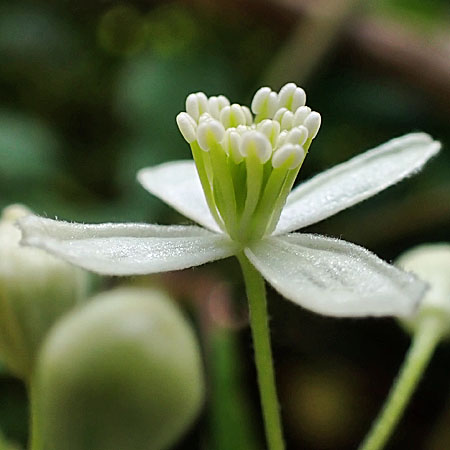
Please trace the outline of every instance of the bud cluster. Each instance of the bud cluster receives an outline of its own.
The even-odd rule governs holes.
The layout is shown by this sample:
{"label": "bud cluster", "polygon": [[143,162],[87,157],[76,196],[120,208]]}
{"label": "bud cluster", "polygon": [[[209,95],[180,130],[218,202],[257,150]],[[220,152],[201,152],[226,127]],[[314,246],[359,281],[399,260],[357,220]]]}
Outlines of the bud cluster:
{"label": "bud cluster", "polygon": [[186,111],[179,114],[176,119],[180,132],[190,145],[208,205],[218,225],[236,240],[243,241],[260,237],[270,232],[277,223],[281,210],[311,143],[317,134],[321,123],[321,115],[305,105],[306,97],[304,90],[293,83],[288,83],[277,93],[266,87],[259,89],[255,94],[251,103],[251,110],[246,106],[232,103],[223,95],[208,97],[202,92],[190,94],[186,100]]}

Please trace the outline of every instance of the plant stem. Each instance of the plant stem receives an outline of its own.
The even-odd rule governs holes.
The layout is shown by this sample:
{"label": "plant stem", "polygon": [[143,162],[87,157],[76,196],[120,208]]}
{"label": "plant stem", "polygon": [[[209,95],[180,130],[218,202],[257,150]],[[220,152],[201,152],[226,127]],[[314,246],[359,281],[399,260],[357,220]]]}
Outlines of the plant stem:
{"label": "plant stem", "polygon": [[29,450],[42,450],[43,446],[41,433],[40,414],[38,402],[38,394],[35,387],[33,380],[31,380],[28,386],[28,394],[30,406],[30,423],[29,427],[30,431],[29,438]]}
{"label": "plant stem", "polygon": [[442,330],[442,324],[438,317],[431,316],[424,317],[413,337],[413,340],[404,361],[403,365],[379,415],[365,439],[358,450],[378,450],[383,448],[399,421],[406,406],[417,386],[441,336]]}
{"label": "plant stem", "polygon": [[268,324],[267,305],[265,283],[261,275],[253,266],[242,252],[238,257],[244,277],[250,312],[250,319],[255,355],[255,360],[261,401],[267,441],[269,450],[284,450],[284,445],[279,407],[277,398],[269,329]]}

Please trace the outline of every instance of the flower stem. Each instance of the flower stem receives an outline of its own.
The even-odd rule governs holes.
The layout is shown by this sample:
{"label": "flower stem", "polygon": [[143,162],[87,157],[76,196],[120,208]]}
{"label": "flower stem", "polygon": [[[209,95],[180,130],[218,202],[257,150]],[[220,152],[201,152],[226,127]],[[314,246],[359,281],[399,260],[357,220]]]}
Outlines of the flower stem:
{"label": "flower stem", "polygon": [[277,398],[269,329],[268,324],[267,305],[265,285],[264,281],[260,273],[256,270],[242,252],[238,257],[244,277],[250,312],[250,319],[255,355],[255,360],[257,371],[259,388],[265,426],[266,436],[269,450],[284,450],[284,445],[279,407]]}
{"label": "flower stem", "polygon": [[406,356],[402,367],[383,407],[366,438],[360,446],[358,450],[377,450],[382,449],[391,435],[411,397],[415,390],[441,336],[442,332],[442,325],[438,317],[431,316],[429,317],[424,317],[413,337],[413,340]]}
{"label": "flower stem", "polygon": [[33,380],[32,379],[28,385],[28,394],[30,406],[30,426],[29,424],[30,433],[29,450],[42,450],[43,446],[41,433],[40,414],[38,402],[38,394],[35,387]]}

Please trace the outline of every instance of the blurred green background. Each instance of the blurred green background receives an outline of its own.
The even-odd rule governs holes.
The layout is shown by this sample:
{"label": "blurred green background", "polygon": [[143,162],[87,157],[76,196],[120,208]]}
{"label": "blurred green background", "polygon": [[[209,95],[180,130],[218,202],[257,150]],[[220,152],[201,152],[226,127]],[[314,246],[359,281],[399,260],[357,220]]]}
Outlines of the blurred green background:
{"label": "blurred green background", "polygon": [[[411,131],[424,130],[445,143],[442,153],[418,176],[407,180],[359,206],[315,226],[310,231],[336,236],[366,246],[390,262],[414,244],[450,240],[450,7],[447,0],[385,0],[366,2],[351,0],[194,0],[176,1],[0,0],[0,206],[21,202],[43,216],[89,222],[112,221],[185,222],[183,218],[146,193],[134,180],[137,169],[170,160],[190,158],[189,149],[176,128],[175,115],[184,108],[184,99],[190,92],[201,90],[210,95],[225,94],[234,102],[247,103],[260,85],[276,88],[291,80],[305,88],[310,106],[322,114],[323,125],[299,177],[303,179],[389,139]],[[269,291],[275,358],[288,449],[354,449],[367,430],[389,388],[410,340],[392,319],[340,320],[320,317],[304,311]],[[209,399],[203,415],[178,449],[263,449],[262,432],[250,337],[246,324],[243,287],[237,265],[228,261],[195,270],[156,278],[133,278],[131,284],[156,283],[179,286],[175,293],[197,325],[202,342],[209,385]],[[389,448],[439,450],[450,448],[450,346],[442,346],[435,356],[424,379]],[[9,439],[26,444],[27,410],[24,388],[0,366],[0,427]]]}

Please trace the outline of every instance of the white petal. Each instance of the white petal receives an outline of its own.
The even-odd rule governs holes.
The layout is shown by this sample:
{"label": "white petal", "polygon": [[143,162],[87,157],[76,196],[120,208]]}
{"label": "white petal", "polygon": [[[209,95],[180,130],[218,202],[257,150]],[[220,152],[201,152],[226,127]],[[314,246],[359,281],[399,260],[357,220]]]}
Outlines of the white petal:
{"label": "white petal", "polygon": [[347,242],[315,235],[294,233],[284,236],[267,238],[246,249],[245,253],[249,259],[274,288],[287,298],[309,310],[326,315],[335,316],[405,316],[413,313],[427,286],[413,276],[386,263],[366,249]]}
{"label": "white petal", "polygon": [[186,160],[166,163],[156,166],[142,169],[137,173],[137,178],[141,185],[148,191],[159,198],[182,214],[209,229],[221,233],[220,229],[213,218],[207,205],[194,162]]}
{"label": "white petal", "polygon": [[52,220],[31,215],[20,220],[18,224],[22,231],[22,244],[41,248],[65,260],[83,268],[106,275],[126,275],[154,273],[182,269],[203,264],[207,262],[228,257],[234,253],[233,245],[227,236],[216,234],[195,226],[166,226],[143,224],[116,224],[110,223],[95,225],[78,224]]}
{"label": "white petal", "polygon": [[289,196],[278,223],[274,234],[283,234],[316,223],[374,195],[404,178],[420,170],[427,161],[439,151],[440,143],[432,140],[429,135],[422,133],[413,133],[390,141],[382,145],[318,175],[294,189]]}

